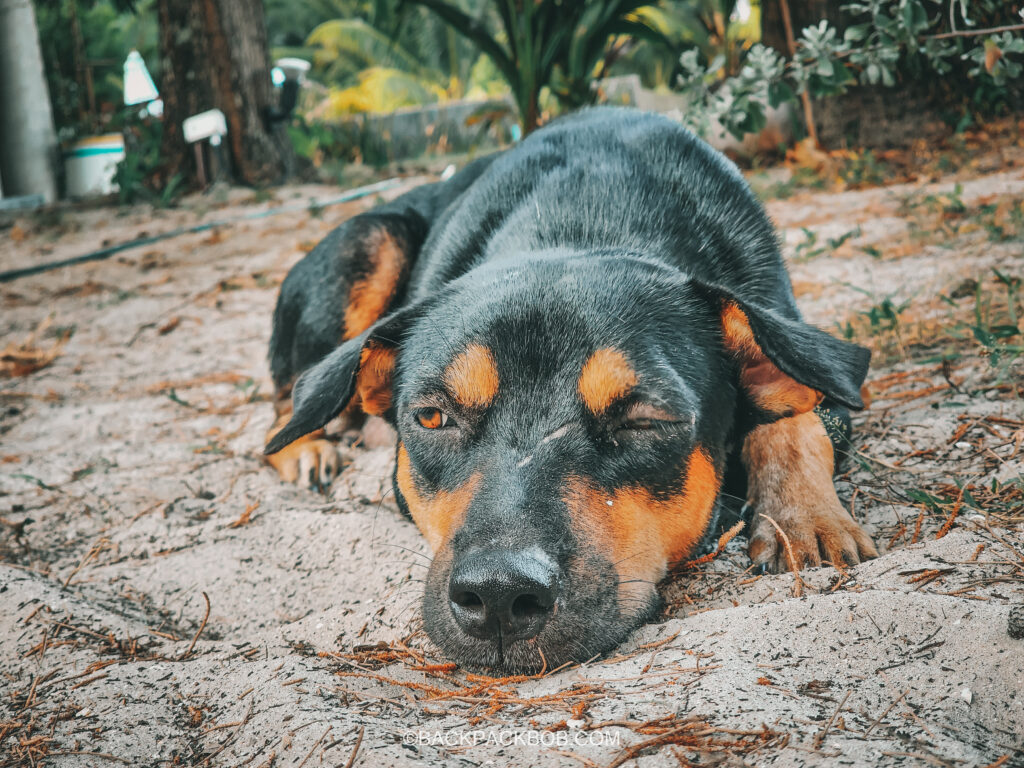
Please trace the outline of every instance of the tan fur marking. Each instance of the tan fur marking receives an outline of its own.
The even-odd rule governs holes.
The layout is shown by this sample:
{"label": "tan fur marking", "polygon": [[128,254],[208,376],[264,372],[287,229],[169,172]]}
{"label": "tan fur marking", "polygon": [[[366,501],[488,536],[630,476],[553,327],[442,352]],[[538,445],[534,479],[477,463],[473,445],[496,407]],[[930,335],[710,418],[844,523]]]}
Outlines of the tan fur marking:
{"label": "tan fur marking", "polygon": [[486,347],[476,343],[471,343],[455,357],[445,370],[442,379],[445,386],[457,402],[467,407],[484,408],[490,405],[499,390],[499,376],[492,352]]}
{"label": "tan fur marking", "polygon": [[652,585],[662,579],[670,566],[690,556],[704,534],[709,523],[720,488],[720,478],[708,453],[699,446],[687,459],[684,485],[679,493],[668,498],[658,498],[642,487],[621,488],[609,495],[578,477],[569,481],[565,500],[576,530],[614,564],[620,580],[620,602],[649,593]]}
{"label": "tan fur marking", "polygon": [[397,355],[393,348],[382,346],[371,341],[361,351],[360,365],[356,385],[356,394],[364,412],[371,415],[382,416],[391,407],[391,397],[392,379]]}
{"label": "tan fur marking", "polygon": [[598,349],[590,356],[584,365],[578,381],[577,389],[587,408],[595,415],[601,415],[617,400],[629,393],[637,383],[636,373],[622,352],[610,347]]}
{"label": "tan fur marking", "polygon": [[464,520],[481,477],[479,473],[474,473],[467,482],[454,491],[439,491],[431,495],[421,492],[417,486],[414,470],[404,445],[399,444],[397,467],[397,482],[414,522],[423,534],[434,553],[441,551],[461,525]]}
{"label": "tan fur marking", "polygon": [[800,383],[780,370],[763,352],[755,339],[746,314],[733,302],[727,302],[720,313],[725,346],[740,363],[740,384],[758,407],[770,413],[783,416],[805,413],[812,410],[824,398],[822,393]]}
{"label": "tan fur marking", "polygon": [[[324,438],[326,433],[324,429],[319,429],[309,434],[304,435],[270,456],[265,456],[264,460],[277,471],[283,481],[293,483],[299,480],[299,470],[305,453],[308,462],[315,467],[318,477],[322,467],[330,466],[334,472],[337,468],[337,458],[334,446]],[[292,405],[290,397],[275,400],[276,420],[265,436],[265,445],[288,423],[292,415]]]}
{"label": "tan fur marking", "polygon": [[378,240],[369,247],[370,257],[370,272],[351,286],[344,316],[343,341],[353,338],[367,329],[385,313],[396,292],[406,265],[406,255],[393,237],[382,229],[377,236]]}
{"label": "tan fur marking", "polygon": [[[798,565],[820,565],[822,553],[827,561],[839,565],[878,555],[873,543],[840,503],[833,484],[834,451],[824,426],[816,413],[809,412],[757,427],[748,434],[743,445],[742,458],[748,477],[748,499],[756,513],[769,516],[787,533]],[[755,562],[766,556],[774,560],[770,564],[780,570],[787,570],[786,558],[769,523],[755,516],[754,534],[751,538],[750,555]]]}

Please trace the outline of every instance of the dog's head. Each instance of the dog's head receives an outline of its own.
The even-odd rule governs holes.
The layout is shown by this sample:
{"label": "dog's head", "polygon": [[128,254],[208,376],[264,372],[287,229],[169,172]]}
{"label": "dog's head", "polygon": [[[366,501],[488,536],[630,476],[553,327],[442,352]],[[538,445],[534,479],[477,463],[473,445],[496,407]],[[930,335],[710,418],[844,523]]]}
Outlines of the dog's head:
{"label": "dog's head", "polygon": [[672,565],[691,556],[713,527],[729,437],[737,411],[769,419],[812,409],[824,395],[852,407],[861,407],[859,388],[867,367],[867,351],[639,257],[589,255],[584,258],[549,252],[526,263],[499,263],[480,268],[394,313],[340,347],[298,380],[294,393],[295,417],[267,447],[270,453],[331,420],[355,395],[367,412],[384,416],[398,429],[395,493],[434,551],[423,602],[427,632],[453,660],[474,665],[527,671],[592,657],[620,643],[629,632],[652,617],[658,606],[656,584]]}

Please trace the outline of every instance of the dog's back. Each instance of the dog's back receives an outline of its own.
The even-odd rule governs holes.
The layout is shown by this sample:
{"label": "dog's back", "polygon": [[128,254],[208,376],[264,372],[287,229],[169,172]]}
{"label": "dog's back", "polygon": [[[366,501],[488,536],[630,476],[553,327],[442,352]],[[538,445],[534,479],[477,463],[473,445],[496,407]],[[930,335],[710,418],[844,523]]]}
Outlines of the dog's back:
{"label": "dog's back", "polygon": [[432,225],[412,273],[410,298],[422,297],[487,261],[545,252],[627,252],[673,265],[699,279],[731,289],[793,317],[798,316],[771,224],[734,165],[684,128],[666,118],[630,109],[588,109],[560,120],[494,159],[461,196],[455,198]]}

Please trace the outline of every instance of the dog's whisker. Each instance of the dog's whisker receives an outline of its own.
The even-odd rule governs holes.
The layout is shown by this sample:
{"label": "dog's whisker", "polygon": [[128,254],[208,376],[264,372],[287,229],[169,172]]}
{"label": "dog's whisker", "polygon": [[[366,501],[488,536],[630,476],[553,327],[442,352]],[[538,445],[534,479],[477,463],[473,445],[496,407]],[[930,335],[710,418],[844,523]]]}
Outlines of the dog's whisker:
{"label": "dog's whisker", "polygon": [[629,560],[647,553],[643,550],[638,550],[632,554],[625,557],[611,564],[613,568]]}
{"label": "dog's whisker", "polygon": [[409,547],[402,545],[389,542],[379,542],[379,546],[386,546],[401,549],[428,561],[428,563],[433,561],[432,557],[424,553]]}
{"label": "dog's whisker", "polygon": [[719,496],[735,500],[743,503],[747,503],[748,499],[730,493],[723,490],[719,490]]}
{"label": "dog's whisker", "polygon": [[429,571],[430,565],[413,560],[380,560],[379,563],[384,564],[399,564],[411,567],[415,567],[422,568]]}

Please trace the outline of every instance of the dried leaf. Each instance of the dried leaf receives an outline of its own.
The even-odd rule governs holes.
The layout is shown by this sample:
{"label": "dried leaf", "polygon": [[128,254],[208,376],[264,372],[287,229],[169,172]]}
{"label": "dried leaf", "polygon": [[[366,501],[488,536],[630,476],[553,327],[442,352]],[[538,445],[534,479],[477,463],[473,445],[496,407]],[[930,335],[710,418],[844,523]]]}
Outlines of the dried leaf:
{"label": "dried leaf", "polygon": [[251,522],[251,518],[252,512],[256,510],[260,505],[259,501],[254,503],[247,505],[246,510],[240,515],[241,516],[227,527],[231,528],[238,528]]}
{"label": "dried leaf", "polygon": [[171,332],[177,328],[181,321],[180,316],[175,315],[169,319],[166,323],[161,326],[158,330],[159,335],[165,335]]}
{"label": "dried leaf", "polygon": [[786,159],[788,165],[804,168],[820,172],[830,165],[830,158],[828,154],[819,149],[812,139],[808,138],[797,143],[787,152]]}
{"label": "dried leaf", "polygon": [[997,63],[1003,56],[1001,49],[991,40],[985,41],[985,68],[988,73],[991,74]]}
{"label": "dried leaf", "polygon": [[26,376],[51,364],[61,353],[65,344],[71,335],[70,330],[63,332],[49,348],[43,348],[36,346],[36,338],[44,333],[52,323],[53,319],[51,315],[43,321],[20,345],[13,342],[9,343],[0,354],[0,376],[7,377],[19,377]]}

